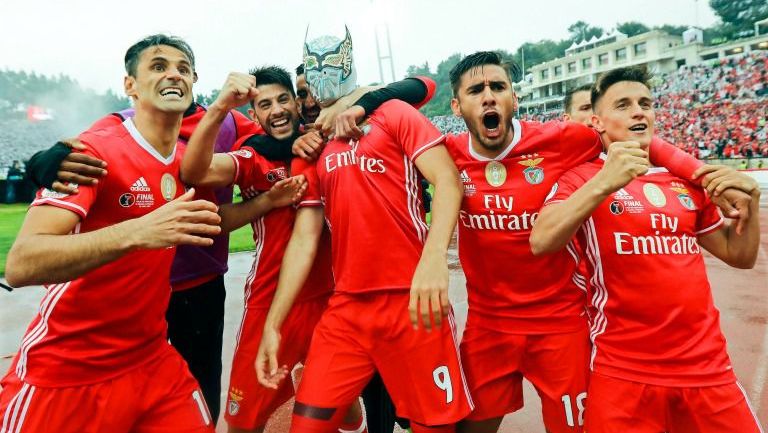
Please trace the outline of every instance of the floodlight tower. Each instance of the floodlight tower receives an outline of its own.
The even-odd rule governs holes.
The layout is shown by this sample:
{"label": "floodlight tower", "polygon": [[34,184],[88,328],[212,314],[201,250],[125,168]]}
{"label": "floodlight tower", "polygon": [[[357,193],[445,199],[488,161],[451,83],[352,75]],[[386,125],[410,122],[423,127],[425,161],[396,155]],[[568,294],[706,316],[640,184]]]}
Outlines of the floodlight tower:
{"label": "floodlight tower", "polygon": [[[395,81],[395,70],[394,65],[388,24],[385,22],[381,25],[384,27],[385,35],[385,46],[386,52],[382,54],[381,49],[381,45],[379,31],[379,25],[377,22],[374,26],[374,30],[376,42],[376,48],[381,84],[384,84]],[[389,80],[385,80],[384,73],[384,62],[388,62],[391,75],[390,75]],[[374,5],[375,1],[371,0]],[[380,13],[375,15],[380,16]],[[374,9],[378,9],[375,6]]]}

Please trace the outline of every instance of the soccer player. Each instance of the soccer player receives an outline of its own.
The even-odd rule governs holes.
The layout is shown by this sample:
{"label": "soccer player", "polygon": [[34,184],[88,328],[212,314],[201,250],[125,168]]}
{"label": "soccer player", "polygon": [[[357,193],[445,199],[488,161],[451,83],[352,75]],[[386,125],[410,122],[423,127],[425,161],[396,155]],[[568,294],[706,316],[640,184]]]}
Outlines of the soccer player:
{"label": "soccer player", "polygon": [[3,432],[72,432],[111,431],[213,432],[213,423],[201,393],[185,362],[167,341],[165,314],[170,294],[169,274],[176,244],[208,246],[220,230],[215,204],[193,199],[194,191],[185,192],[177,174],[181,158],[177,142],[182,115],[191,102],[194,77],[194,55],[183,39],[155,34],[132,45],[125,54],[125,90],[137,109],[135,117],[113,127],[87,132],[79,137],[86,147],[84,152],[121,170],[113,170],[96,185],[80,186],[78,193],[67,196],[41,189],[31,207],[7,259],[6,278],[11,285],[47,284],[47,292],[7,375],[3,378],[0,396],[0,420]]}
{"label": "soccer player", "polygon": [[[211,246],[182,245],[178,248],[171,269],[172,292],[166,317],[168,324],[168,336],[171,343],[180,353],[189,366],[191,372],[199,383],[213,419],[218,420],[220,406],[225,295],[224,274],[228,269],[229,230],[225,230],[213,238],[214,242]],[[62,142],[45,151],[39,152],[31,158],[28,166],[31,179],[39,186],[44,186],[63,193],[75,193],[78,185],[89,185],[106,173],[104,162],[78,150],[85,147],[75,140],[68,140],[68,145]],[[233,150],[238,137],[261,132],[259,125],[233,109],[226,117],[216,139],[215,152],[226,152]],[[192,102],[184,112],[179,133],[181,142],[186,143],[207,110],[202,105]],[[136,112],[133,108],[105,116],[94,123],[88,130],[92,131],[119,125]],[[233,193],[231,184],[211,191],[205,191],[206,197],[224,209],[232,202]],[[258,204],[254,202],[238,206],[251,207]]]}
{"label": "soccer player", "polygon": [[588,126],[591,126],[592,106],[590,96],[592,83],[570,89],[566,92],[563,103],[564,107],[564,112],[563,119],[567,121],[572,121],[584,124]]}
{"label": "soccer player", "polygon": [[[332,432],[349,406],[376,370],[380,373],[400,415],[411,420],[412,431],[452,431],[452,425],[471,410],[455,346],[453,323],[447,296],[448,275],[446,255],[460,199],[458,176],[442,143],[443,137],[425,118],[404,102],[388,101],[372,113],[361,130],[368,131],[358,139],[334,139],[327,144],[316,166],[326,219],[331,230],[335,290],[313,336],[302,380],[297,393],[291,432]],[[323,211],[316,207],[299,216],[286,252],[275,298],[267,316],[257,362],[259,378],[265,385],[277,387],[288,371],[279,356],[286,318],[309,269],[323,225]],[[316,100],[323,106],[350,92],[355,83],[350,36],[343,38],[321,37],[306,44],[305,73]],[[419,171],[435,186],[432,226],[428,231],[419,202]],[[411,317],[422,325],[416,328],[408,322]],[[408,363],[402,363],[401,353],[408,353]]]}
{"label": "soccer player", "polygon": [[[211,105],[191,139],[182,166],[182,178],[193,185],[222,187],[236,182],[246,198],[252,198],[270,189],[272,185],[298,171],[285,161],[270,161],[255,152],[248,145],[227,154],[213,154],[214,139],[219,132],[220,123],[231,109],[249,100],[253,114],[268,136],[280,141],[288,141],[284,146],[288,149],[299,130],[298,108],[289,74],[279,67],[266,67],[253,70],[251,75],[235,73],[230,74],[215,103]],[[280,208],[252,221],[256,251],[253,267],[246,282],[245,307],[234,356],[225,416],[231,432],[259,432],[263,430],[271,414],[294,395],[293,386],[288,380],[275,390],[259,386],[254,368],[256,353],[267,312],[272,300],[286,244],[290,236],[296,212],[294,208]],[[291,343],[281,354],[286,363],[292,367],[305,359],[312,333],[333,289],[333,277],[331,273],[328,233],[321,235],[321,251],[312,265],[312,272],[285,324],[286,337]],[[314,192],[317,186],[313,185],[299,204],[299,208],[322,205]],[[364,431],[364,421],[358,407],[347,429]],[[232,215],[233,222],[227,221],[231,216],[223,216],[222,226],[236,226],[245,223],[241,216]],[[248,142],[252,137],[244,137],[238,144]]]}
{"label": "soccer player", "polygon": [[[512,88],[510,67],[494,52],[479,52],[463,58],[449,73],[454,92],[452,110],[466,121],[468,133],[447,136],[446,145],[459,170],[464,187],[464,197],[459,217],[459,257],[466,276],[469,310],[461,347],[462,360],[476,408],[458,428],[467,432],[496,432],[505,414],[516,411],[523,406],[522,381],[523,376],[533,384],[542,400],[542,414],[546,429],[552,433],[581,431],[588,376],[589,342],[584,279],[575,271],[580,259],[574,248],[543,257],[533,257],[528,239],[546,195],[557,178],[567,170],[597,156],[601,148],[600,136],[593,130],[577,122],[527,122],[514,119],[516,97]],[[688,177],[699,163],[689,156],[681,155],[682,164],[671,162]],[[652,156],[660,158],[678,150],[655,139]]]}
{"label": "soccer player", "polygon": [[759,211],[760,190],[754,180],[736,172],[734,185],[751,195],[750,212],[739,235],[733,223],[725,227],[722,216],[701,187],[650,164],[647,149],[654,132],[654,99],[648,85],[650,77],[644,68],[632,67],[609,71],[599,78],[590,95],[595,112],[591,122],[602,137],[606,153],[563,174],[554,185],[530,238],[532,250],[537,254],[561,250],[575,234],[586,247],[591,282],[590,297],[598,313],[591,330],[593,345],[590,361],[592,371],[585,428],[589,433],[612,432],[758,432],[762,431],[733,372],[719,324],[719,313],[714,305],[701,251],[702,247],[732,267],[753,268],[760,244]]}

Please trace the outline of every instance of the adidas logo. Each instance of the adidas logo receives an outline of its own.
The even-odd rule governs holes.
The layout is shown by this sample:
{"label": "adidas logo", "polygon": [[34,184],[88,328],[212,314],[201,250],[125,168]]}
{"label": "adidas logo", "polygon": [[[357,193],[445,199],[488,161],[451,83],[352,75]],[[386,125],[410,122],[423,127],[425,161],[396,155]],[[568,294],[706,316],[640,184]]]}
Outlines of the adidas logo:
{"label": "adidas logo", "polygon": [[615,193],[614,192],[614,197],[615,199],[628,200],[632,200],[635,198],[627,192],[624,188],[622,188]]}
{"label": "adidas logo", "polygon": [[133,192],[147,192],[151,191],[144,177],[141,177],[131,185],[130,190]]}
{"label": "adidas logo", "polygon": [[462,170],[460,174],[461,179],[463,183],[467,183],[471,182],[471,179],[468,174],[466,170]]}

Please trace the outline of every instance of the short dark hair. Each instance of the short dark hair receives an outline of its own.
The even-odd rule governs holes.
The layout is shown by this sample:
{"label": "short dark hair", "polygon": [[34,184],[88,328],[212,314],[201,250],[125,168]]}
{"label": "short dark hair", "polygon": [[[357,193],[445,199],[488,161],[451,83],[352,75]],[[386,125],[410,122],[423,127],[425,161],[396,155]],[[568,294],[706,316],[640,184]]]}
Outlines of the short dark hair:
{"label": "short dark hair", "polygon": [[585,91],[590,93],[591,98],[591,91],[593,84],[589,83],[567,90],[563,102],[564,110],[566,113],[570,113],[572,108],[572,103],[573,95],[576,93]]}
{"label": "short dark hair", "polygon": [[188,43],[179,37],[162,34],[155,34],[146,37],[132,45],[125,53],[124,62],[126,71],[129,76],[136,76],[140,55],[146,49],[153,46],[167,45],[177,49],[185,54],[188,58],[193,70],[195,69],[195,58],[192,50]]}
{"label": "short dark hair", "polygon": [[645,66],[632,66],[614,69],[601,74],[591,89],[591,102],[594,110],[598,102],[605,94],[610,87],[619,82],[626,81],[641,83],[650,89],[650,82],[652,75]]}
{"label": "short dark hair", "polygon": [[305,72],[304,68],[304,64],[303,63],[296,67],[295,72],[297,77],[304,74]]}
{"label": "short dark hair", "polygon": [[505,72],[511,83],[514,81],[513,77],[519,77],[520,73],[520,69],[514,61],[504,61],[502,57],[499,53],[490,51],[479,51],[465,57],[450,70],[449,76],[454,96],[457,95],[460,82],[464,73],[474,68],[486,65],[493,65],[500,66]]}
{"label": "short dark hair", "polygon": [[[249,74],[256,78],[256,85],[258,86],[274,84],[280,85],[290,92],[291,96],[295,98],[296,96],[289,72],[282,67],[271,65],[273,66],[266,66],[254,68],[249,71]],[[251,105],[253,106],[253,101],[251,101]]]}

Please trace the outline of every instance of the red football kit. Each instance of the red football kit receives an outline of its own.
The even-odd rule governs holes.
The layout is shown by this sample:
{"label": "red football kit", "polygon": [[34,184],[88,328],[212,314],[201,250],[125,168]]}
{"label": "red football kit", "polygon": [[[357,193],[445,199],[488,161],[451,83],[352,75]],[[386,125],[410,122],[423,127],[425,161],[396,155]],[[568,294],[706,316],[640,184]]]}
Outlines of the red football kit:
{"label": "red football kit", "polygon": [[[252,222],[255,251],[254,263],[246,281],[245,290],[245,307],[240,328],[238,332],[226,408],[225,418],[230,426],[251,430],[264,426],[273,412],[295,394],[291,381],[283,381],[277,390],[268,389],[258,383],[254,366],[265,320],[275,292],[285,249],[291,236],[297,209],[289,206],[273,210]],[[333,276],[331,270],[330,238],[328,231],[323,231],[313,267],[281,330],[281,336],[288,344],[282,345],[279,355],[281,362],[292,367],[305,359],[313,331],[333,289]],[[244,199],[251,199],[268,190],[278,181],[308,170],[308,188],[297,207],[322,206],[313,167],[296,157],[290,165],[280,161],[270,161],[247,147],[239,147],[251,137],[245,137],[235,144],[240,150],[229,152],[236,165],[235,183],[239,186]]]}
{"label": "red football kit", "polygon": [[[467,326],[462,339],[461,353],[476,409],[468,418],[476,421],[499,417],[523,407],[522,378],[526,377],[533,383],[541,397],[545,425],[550,432],[581,432],[581,421],[574,415],[585,402],[588,374],[589,344],[585,293],[587,285],[577,243],[572,241],[564,251],[535,258],[530,250],[529,235],[544,200],[555,181],[567,170],[596,157],[602,148],[599,136],[594,130],[574,122],[529,122],[513,119],[514,136],[507,148],[494,159],[484,157],[473,150],[470,133],[448,136],[446,145],[458,167],[464,187],[464,197],[459,217],[459,256],[467,281],[469,311]],[[652,155],[690,175],[695,166],[672,151],[671,146],[655,139],[652,148]]]}
{"label": "red football kit", "polygon": [[[470,413],[471,406],[458,358],[452,317],[440,329],[429,332],[413,329],[408,314],[409,289],[427,234],[418,172],[414,163],[424,152],[442,143],[443,138],[430,122],[405,102],[393,100],[385,103],[372,113],[363,129],[366,134],[359,140],[334,140],[328,143],[316,164],[326,216],[332,235],[333,268],[336,279],[336,290],[315,331],[297,396],[291,431],[330,431],[331,426],[316,423],[338,422],[346,408],[358,395],[375,371],[379,371],[397,409],[398,415],[423,425],[452,424]],[[408,353],[408,363],[402,363],[402,353]]]}
{"label": "red football kit", "polygon": [[[169,272],[175,248],[131,252],[72,281],[48,286],[37,315],[30,325],[9,373],[5,378],[0,404],[4,431],[26,431],[25,422],[33,426],[45,423],[48,431],[92,431],[77,424],[101,417],[104,426],[111,426],[114,420],[133,417],[135,431],[161,427],[166,431],[212,431],[213,425],[197,385],[178,354],[167,342],[165,313],[170,295]],[[82,218],[74,232],[82,233],[96,230],[147,214],[182,194],[185,189],[178,179],[181,153],[177,147],[169,157],[163,157],[143,138],[130,119],[115,127],[85,133],[79,138],[87,147],[85,153],[108,162],[114,169],[95,186],[80,186],[78,194],[66,196],[45,189],[39,192],[33,206],[47,205],[69,210]],[[73,410],[96,403],[102,393],[124,404],[125,412],[105,411],[108,407],[95,406],[93,411]],[[150,387],[166,390],[151,396],[158,401],[151,407],[144,406],[144,395],[134,390]],[[170,374],[141,377],[147,365]],[[65,395],[82,395],[82,400],[61,401]],[[111,431],[130,431],[130,425],[115,425]],[[132,383],[126,388],[118,383]]]}
{"label": "red football kit", "polygon": [[[697,238],[721,228],[723,217],[701,188],[670,174],[663,168],[651,168],[647,174],[636,179],[607,198],[581,226],[577,236],[585,249],[590,276],[590,300],[597,314],[591,327],[593,380],[590,384],[586,428],[591,432],[620,431],[633,420],[645,419],[645,426],[631,431],[728,431],[737,432],[759,431],[742,391],[737,386],[719,323],[719,313],[714,304]],[[582,165],[564,174],[554,187],[547,204],[565,200],[602,168],[604,155],[599,159]],[[715,396],[728,396],[718,404],[707,406]],[[634,404],[642,394],[644,403],[639,407]],[[669,412],[678,420],[666,422]]]}
{"label": "red football kit", "polygon": [[473,150],[469,133],[447,137],[447,147],[457,165],[465,190],[458,223],[459,257],[466,277],[469,309],[466,329],[462,337],[461,354],[476,409],[467,419],[482,420],[500,417],[523,407],[522,376],[533,382],[541,397],[545,425],[550,432],[580,432],[580,424],[569,417],[586,396],[589,349],[584,279],[576,271],[579,258],[575,245],[569,245],[567,250],[547,256],[534,257],[530,250],[529,236],[541,206],[553,183],[568,169],[595,157],[603,146],[595,131],[577,123],[556,122],[542,123],[513,120],[514,137],[506,149],[494,159],[484,157]]}

